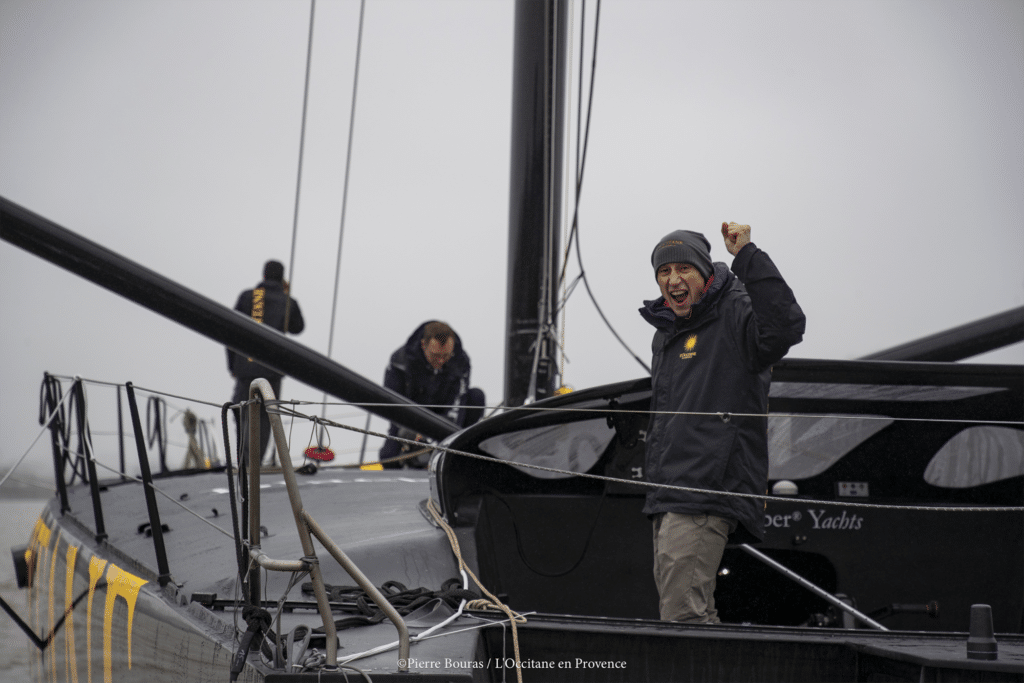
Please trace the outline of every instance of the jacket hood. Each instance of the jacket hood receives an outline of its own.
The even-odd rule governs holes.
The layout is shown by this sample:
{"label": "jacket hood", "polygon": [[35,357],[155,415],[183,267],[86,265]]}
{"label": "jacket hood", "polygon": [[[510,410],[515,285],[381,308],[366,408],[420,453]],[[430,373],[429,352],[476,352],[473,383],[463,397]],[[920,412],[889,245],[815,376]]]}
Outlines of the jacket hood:
{"label": "jacket hood", "polygon": [[[438,322],[433,320],[429,320],[422,323],[410,336],[404,346],[405,352],[408,359],[428,365],[422,350],[421,342],[425,327],[432,322]],[[452,359],[444,366],[445,371],[452,369],[457,369],[461,371],[469,368],[469,358],[463,349],[459,335],[453,329],[453,337],[455,341]]]}
{"label": "jacket hood", "polygon": [[[690,320],[697,320],[708,310],[713,308],[722,294],[736,277],[725,263],[719,262],[714,262],[714,278],[709,288],[697,303],[693,305]],[[644,306],[638,309],[642,317],[649,323],[660,330],[670,331],[675,327],[676,316],[668,306],[663,296],[653,300],[644,300]]]}

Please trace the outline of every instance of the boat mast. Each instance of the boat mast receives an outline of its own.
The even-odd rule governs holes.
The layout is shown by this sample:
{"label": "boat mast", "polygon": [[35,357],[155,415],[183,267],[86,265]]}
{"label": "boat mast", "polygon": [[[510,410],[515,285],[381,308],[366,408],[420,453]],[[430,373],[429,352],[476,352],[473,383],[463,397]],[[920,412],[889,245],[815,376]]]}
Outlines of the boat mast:
{"label": "boat mast", "polygon": [[553,395],[556,378],[556,302],[563,165],[567,0],[517,0],[515,11],[509,237],[507,287],[504,405],[514,406]]}

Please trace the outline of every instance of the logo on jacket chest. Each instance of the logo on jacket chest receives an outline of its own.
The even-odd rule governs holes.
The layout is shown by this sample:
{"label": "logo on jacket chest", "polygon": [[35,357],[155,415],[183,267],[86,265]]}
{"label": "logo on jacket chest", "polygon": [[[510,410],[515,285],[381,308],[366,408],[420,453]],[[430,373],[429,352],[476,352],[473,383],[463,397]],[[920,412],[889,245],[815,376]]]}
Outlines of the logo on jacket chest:
{"label": "logo on jacket chest", "polygon": [[679,355],[680,359],[685,360],[693,358],[696,354],[695,350],[697,343],[697,336],[692,333],[685,341],[683,345],[684,352]]}

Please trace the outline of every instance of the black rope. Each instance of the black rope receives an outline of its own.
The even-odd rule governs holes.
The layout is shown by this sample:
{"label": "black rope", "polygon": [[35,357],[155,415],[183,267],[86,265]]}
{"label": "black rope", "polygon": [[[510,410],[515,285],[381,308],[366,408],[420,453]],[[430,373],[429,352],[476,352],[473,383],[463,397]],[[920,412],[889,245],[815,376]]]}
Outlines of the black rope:
{"label": "black rope", "polygon": [[229,401],[222,405],[221,414],[225,452],[225,460],[228,483],[230,506],[239,580],[244,581],[246,564],[240,536],[236,494],[234,484],[234,474],[232,470],[231,454],[229,435],[227,415],[232,405]]}
{"label": "black rope", "polygon": [[[380,592],[402,617],[435,600],[440,600],[453,608],[458,608],[463,599],[468,601],[480,599],[480,594],[463,588],[461,580],[454,578],[445,581],[440,590],[434,591],[423,587],[410,589],[400,582],[388,581],[380,586]],[[354,627],[380,623],[388,617],[373,601],[369,594],[358,586],[340,586],[324,585],[333,610],[348,614],[334,622],[338,630]],[[307,582],[302,584],[302,591],[306,594],[313,594],[313,583]],[[323,627],[318,627],[313,632],[323,633]]]}
{"label": "black rope", "polygon": [[[79,444],[76,454],[76,458],[71,457],[72,416],[81,413],[81,423],[83,427],[87,425],[87,418],[84,414],[85,407],[79,397],[79,393],[75,389],[73,384],[71,391],[71,395],[68,400],[68,418],[62,438],[61,448],[63,456],[63,462],[65,466],[70,462],[72,470],[72,476],[66,485],[73,485],[78,477],[84,484],[89,481],[86,465],[84,433],[79,433]],[[76,380],[76,384],[81,380]]]}
{"label": "black rope", "polygon": [[256,606],[248,606],[243,609],[243,618],[249,626],[256,626],[262,630],[267,630],[271,625],[273,620],[271,614],[264,608]]}
{"label": "black rope", "polygon": [[69,432],[69,427],[67,423],[65,408],[61,402],[63,395],[61,381],[52,375],[46,374],[40,388],[40,396],[38,422],[41,426],[46,425],[48,416],[60,405],[59,409],[50,422],[51,428],[55,428],[63,435]]}
{"label": "black rope", "polygon": [[[50,428],[57,438],[57,442],[61,455],[61,462],[66,464],[70,459],[68,455],[71,438],[71,426],[68,417],[75,400],[74,392],[69,398],[67,407],[62,404],[63,392],[62,385],[59,379],[52,375],[46,374],[40,388],[40,398],[38,422],[41,426],[46,425],[47,417],[60,405],[59,409],[50,421]],[[84,470],[80,474],[74,464],[73,469],[72,484],[74,480],[74,474],[79,474],[85,479]]]}
{"label": "black rope", "polygon": [[51,445],[54,462],[54,474],[58,497],[60,501],[60,511],[62,515],[70,509],[68,502],[64,472],[67,459],[67,441],[66,432],[67,418],[66,407],[63,402],[62,387],[60,380],[48,373],[44,373],[44,379],[40,389],[40,407],[39,424],[44,426],[49,418],[49,427],[51,434]]}
{"label": "black rope", "polygon": [[575,239],[576,241],[576,250],[578,262],[580,267],[582,280],[586,290],[595,308],[608,328],[614,336],[631,356],[642,366],[649,375],[651,372],[651,368],[639,358],[620,336],[605,316],[602,310],[593,294],[584,270],[580,248],[580,242],[578,232]]}
{"label": "black rope", "polygon": [[230,681],[236,681],[245,664],[246,659],[254,641],[259,640],[261,635],[266,635],[268,640],[272,639],[276,645],[276,637],[270,629],[272,618],[269,612],[261,607],[247,606],[243,610],[243,617],[247,624],[247,629],[243,636],[238,650],[233,658],[230,670]]}
{"label": "black rope", "polygon": [[166,402],[162,398],[155,396],[150,396],[147,402],[146,422],[147,426],[147,446],[151,449],[155,443],[158,448],[162,475],[167,472],[166,457],[167,442],[166,409]]}

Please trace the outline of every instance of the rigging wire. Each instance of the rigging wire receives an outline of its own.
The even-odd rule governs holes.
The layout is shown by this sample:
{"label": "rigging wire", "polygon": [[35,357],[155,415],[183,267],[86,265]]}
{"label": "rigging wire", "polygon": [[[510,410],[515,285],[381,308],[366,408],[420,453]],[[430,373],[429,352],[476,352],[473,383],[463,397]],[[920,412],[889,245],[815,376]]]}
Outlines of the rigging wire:
{"label": "rigging wire", "polygon": [[316,0],[310,0],[310,17],[307,47],[307,55],[302,113],[300,131],[300,139],[293,221],[291,248],[288,271],[289,284],[286,288],[287,303],[285,310],[284,330],[288,331],[291,305],[290,285],[294,278],[294,268],[302,179],[303,163],[309,88],[311,65],[315,7]]}
{"label": "rigging wire", "polygon": [[[580,90],[577,96],[577,158],[574,165],[575,171],[572,184],[576,185],[580,174],[580,123],[583,112],[583,58],[587,32],[587,0],[583,0],[580,4],[580,76],[578,80]],[[560,385],[565,386],[565,316],[566,312],[565,303],[569,297],[569,292],[565,282],[564,270],[558,280],[562,285],[562,297],[555,309],[555,314],[562,313],[562,323],[558,330],[560,338],[558,349],[560,353],[559,358],[558,377]],[[568,244],[569,237],[568,230],[568,202],[564,202],[565,214],[562,218],[564,230],[563,243]],[[569,45],[572,46],[572,20],[569,19]],[[575,201],[579,205],[580,195],[580,188],[575,186]],[[573,4],[569,2],[569,17],[574,14]],[[567,134],[565,140],[566,149],[570,144]],[[567,90],[572,93],[572,84],[569,82]],[[575,290],[575,280],[571,287]],[[567,186],[564,193],[568,194]],[[569,70],[571,80],[571,70]]]}
{"label": "rigging wire", "polygon": [[610,331],[631,356],[643,367],[648,374],[651,374],[651,368],[639,358],[619,335],[606,317],[593,294],[586,277],[581,255],[579,233],[577,232],[575,236],[575,240],[577,257],[581,272],[581,277],[585,288],[591,300],[600,316]]}
{"label": "rigging wire", "polygon": [[[601,0],[598,0],[595,16],[594,33],[594,42],[592,48],[591,73],[587,109],[586,124],[583,136],[582,155],[577,151],[576,196],[572,227],[566,245],[563,261],[563,266],[559,281],[564,284],[570,249],[575,239],[577,258],[580,269],[580,275],[588,295],[599,315],[612,334],[632,357],[650,374],[651,369],[626,343],[613,327],[605,315],[591,289],[584,269],[579,242],[579,207],[587,153],[589,146],[589,138],[595,79],[596,81],[596,59],[598,42]],[[578,101],[578,122],[582,115],[582,96]],[[582,46],[581,48],[581,72],[582,70]],[[579,142],[579,127],[577,133],[577,142]],[[582,76],[580,76],[580,86],[582,89]]]}
{"label": "rigging wire", "polygon": [[[339,228],[334,285],[327,352],[327,358],[331,357],[333,345],[340,278],[343,238],[346,215],[354,131],[361,53],[365,6],[365,0],[361,0],[357,36],[357,45],[354,69],[353,85],[346,156],[345,172],[343,182],[343,193]],[[326,404],[322,417],[326,418]],[[326,391],[323,395],[326,403]]]}
{"label": "rigging wire", "polygon": [[[589,137],[596,69],[597,40],[598,36],[600,9],[601,2],[598,0],[594,31],[595,37],[594,44],[592,48],[591,75],[588,98],[586,124],[583,134],[582,158],[580,158],[579,146],[577,152],[576,176],[575,180],[576,188],[575,203],[572,228],[569,235],[563,257],[563,266],[559,281],[564,282],[571,242],[577,231],[580,199],[587,152],[589,145]],[[578,99],[578,122],[581,117],[582,111],[582,94]],[[580,131],[578,126],[577,131],[577,141],[579,144]],[[579,84],[582,89],[582,75]],[[581,70],[583,57],[581,51]]]}
{"label": "rigging wire", "polygon": [[355,61],[347,148],[346,155],[346,163],[343,184],[343,192],[339,230],[334,287],[327,353],[328,358],[332,354],[338,296],[343,237],[345,224],[354,131],[360,64],[365,4],[365,0],[361,0],[357,38],[357,45]]}
{"label": "rigging wire", "polygon": [[567,287],[567,291],[564,292],[555,309],[560,312],[563,311],[569,299],[582,278],[581,275],[577,275]]}
{"label": "rigging wire", "polygon": [[[564,168],[558,168],[558,155],[552,146],[555,135],[554,115],[545,122],[543,147],[547,152],[547,166],[545,176],[547,183],[546,195],[552,199],[547,205],[547,210],[543,226],[543,242],[540,260],[542,265],[541,274],[540,296],[537,305],[537,335],[532,347],[534,352],[529,384],[524,403],[531,403],[537,400],[538,374],[542,355],[545,361],[545,367],[550,368],[548,355],[549,347],[544,341],[548,340],[553,346],[560,346],[554,330],[558,311],[553,309],[553,301],[557,291],[557,284],[553,279],[553,272],[557,235],[556,222],[558,218],[554,203],[556,186],[564,175]],[[559,62],[557,56],[563,48],[561,43],[554,45],[555,56],[543,75],[544,80],[552,84],[553,91],[560,78],[555,68]],[[547,14],[552,24],[549,32],[557,38],[562,34],[558,24],[560,17],[556,9]],[[561,127],[564,133],[564,122]],[[572,23],[569,18],[568,25]]]}

